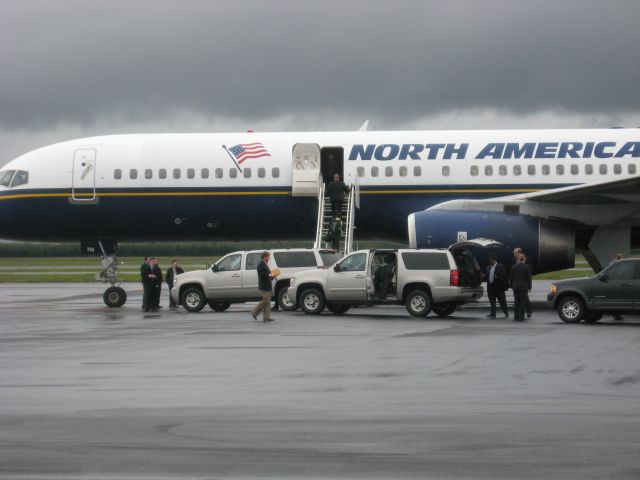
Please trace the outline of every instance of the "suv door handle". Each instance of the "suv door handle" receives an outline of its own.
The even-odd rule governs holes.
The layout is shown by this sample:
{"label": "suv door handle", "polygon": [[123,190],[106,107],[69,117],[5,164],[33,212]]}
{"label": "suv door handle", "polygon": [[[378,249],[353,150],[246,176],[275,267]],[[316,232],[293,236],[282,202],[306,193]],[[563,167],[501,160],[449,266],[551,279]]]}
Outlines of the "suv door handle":
{"label": "suv door handle", "polygon": [[232,277],[240,277],[240,274],[232,274]]}
{"label": "suv door handle", "polygon": [[356,278],[364,278],[366,277],[362,274],[359,274],[354,277]]}

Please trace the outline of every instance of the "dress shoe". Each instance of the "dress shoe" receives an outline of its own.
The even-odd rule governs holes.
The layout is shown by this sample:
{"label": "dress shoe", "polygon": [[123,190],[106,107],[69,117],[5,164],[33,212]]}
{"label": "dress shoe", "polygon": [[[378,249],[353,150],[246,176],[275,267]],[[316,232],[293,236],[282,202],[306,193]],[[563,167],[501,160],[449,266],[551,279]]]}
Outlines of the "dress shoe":
{"label": "dress shoe", "polygon": [[266,319],[263,321],[268,322],[272,322],[275,320],[272,318],[268,318],[270,319]]}
{"label": "dress shoe", "polygon": [[252,312],[250,312],[251,315],[254,321],[258,321],[258,319],[256,315]]}
{"label": "dress shoe", "polygon": [[485,316],[487,317],[485,318],[494,319],[497,317],[495,315],[491,314]]}

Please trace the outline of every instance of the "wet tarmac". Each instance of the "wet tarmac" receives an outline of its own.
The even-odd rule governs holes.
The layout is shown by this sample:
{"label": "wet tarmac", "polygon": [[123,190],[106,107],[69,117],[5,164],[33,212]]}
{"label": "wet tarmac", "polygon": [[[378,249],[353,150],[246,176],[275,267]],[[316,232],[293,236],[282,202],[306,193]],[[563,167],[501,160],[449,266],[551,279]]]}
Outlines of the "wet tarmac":
{"label": "wet tarmac", "polygon": [[198,314],[168,309],[165,295],[161,312],[147,315],[140,310],[140,287],[131,284],[128,303],[121,309],[109,309],[101,303],[103,286],[95,284],[0,284],[0,478],[111,478],[386,478],[473,479],[638,479],[640,470],[640,316],[626,316],[622,322],[607,317],[595,324],[566,325],[539,302],[532,318],[522,324],[503,319],[487,320],[483,304],[459,310],[450,318],[411,319],[402,307],[357,308],[342,316],[276,312],[274,323],[253,322],[247,305],[235,305],[222,314],[207,309]]}

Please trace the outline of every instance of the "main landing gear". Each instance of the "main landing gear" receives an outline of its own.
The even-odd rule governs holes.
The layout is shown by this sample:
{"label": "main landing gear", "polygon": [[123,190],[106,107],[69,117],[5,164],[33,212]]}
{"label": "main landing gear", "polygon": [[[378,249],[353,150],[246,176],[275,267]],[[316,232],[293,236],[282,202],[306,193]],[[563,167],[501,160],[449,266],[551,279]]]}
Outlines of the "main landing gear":
{"label": "main landing gear", "polygon": [[96,274],[96,281],[112,284],[105,291],[103,295],[103,301],[109,307],[121,307],[127,301],[127,295],[124,289],[119,286],[121,282],[118,273],[117,258],[116,254],[117,248],[117,241],[99,241],[95,242],[83,242],[81,246],[83,253],[101,253],[101,262],[103,269],[100,273]]}

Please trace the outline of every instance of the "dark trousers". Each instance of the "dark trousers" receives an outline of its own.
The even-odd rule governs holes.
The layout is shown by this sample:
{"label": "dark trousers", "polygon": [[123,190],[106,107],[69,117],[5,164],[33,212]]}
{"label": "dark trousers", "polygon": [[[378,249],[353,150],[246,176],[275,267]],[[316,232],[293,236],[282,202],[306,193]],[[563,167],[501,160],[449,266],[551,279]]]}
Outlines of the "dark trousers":
{"label": "dark trousers", "polygon": [[336,216],[342,216],[342,208],[343,200],[341,199],[331,199],[331,207],[332,215],[335,219]]}
{"label": "dark trousers", "polygon": [[528,289],[513,289],[514,299],[514,319],[517,321],[521,321],[525,319],[526,305],[528,302]]}
{"label": "dark trousers", "polygon": [[148,305],[149,309],[156,310],[159,308],[161,291],[161,284],[154,284],[150,286],[151,290],[149,296],[149,303]]}
{"label": "dark trousers", "polygon": [[490,304],[490,315],[495,316],[496,314],[496,299],[505,315],[508,315],[508,311],[506,299],[505,290],[500,286],[492,284],[487,284],[487,291]]}
{"label": "dark trousers", "polygon": [[142,308],[144,311],[148,311],[150,307],[149,304],[149,299],[151,292],[152,285],[146,282],[143,282],[143,293],[142,304]]}
{"label": "dark trousers", "polygon": [[177,305],[175,301],[173,299],[171,295],[171,290],[172,286],[170,284],[166,284],[168,285],[169,297],[169,307],[172,308],[177,307]]}

